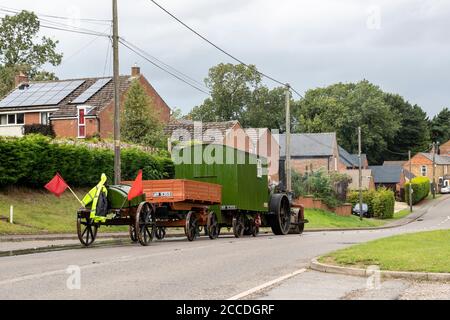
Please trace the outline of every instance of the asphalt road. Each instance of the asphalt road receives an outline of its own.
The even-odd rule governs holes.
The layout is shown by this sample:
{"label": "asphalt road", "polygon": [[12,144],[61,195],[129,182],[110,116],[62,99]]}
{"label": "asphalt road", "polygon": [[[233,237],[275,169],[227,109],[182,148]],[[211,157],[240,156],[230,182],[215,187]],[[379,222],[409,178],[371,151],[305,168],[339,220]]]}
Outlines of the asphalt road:
{"label": "asphalt road", "polygon": [[[182,240],[169,240],[155,243],[149,247],[134,245],[71,250],[0,258],[0,299],[186,299],[190,300],[211,299],[227,299],[294,272],[301,272],[302,268],[307,268],[311,259],[323,254],[358,243],[402,233],[441,229],[450,229],[450,198],[448,196],[434,203],[428,212],[421,220],[399,228],[382,230],[337,232],[306,233],[300,236],[296,235],[281,237],[271,236],[237,239],[229,237],[213,241],[203,238],[192,243]],[[76,270],[80,267],[80,289],[68,289],[67,282],[71,275],[67,270]],[[310,291],[288,291],[283,298],[296,299],[308,299],[317,294]],[[312,287],[320,281],[320,274],[311,277]],[[269,296],[278,288],[274,287],[265,291],[265,296]],[[276,284],[280,286],[291,284],[289,279]]]}

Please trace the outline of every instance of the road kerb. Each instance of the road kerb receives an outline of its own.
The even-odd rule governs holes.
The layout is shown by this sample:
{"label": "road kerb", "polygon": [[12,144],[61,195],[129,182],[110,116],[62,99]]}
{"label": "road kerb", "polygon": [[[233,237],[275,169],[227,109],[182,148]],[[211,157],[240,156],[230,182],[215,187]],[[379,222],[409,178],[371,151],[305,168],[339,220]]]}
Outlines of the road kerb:
{"label": "road kerb", "polygon": [[[442,282],[446,281],[450,281],[450,273],[440,273],[418,272],[394,271],[380,271],[381,278],[390,279],[404,279],[408,280],[431,281],[438,281]],[[317,257],[311,261],[310,265],[310,269],[320,272],[327,273],[339,274],[351,276],[365,277],[369,276],[369,275],[366,269],[355,268],[338,266],[326,264],[319,262]]]}

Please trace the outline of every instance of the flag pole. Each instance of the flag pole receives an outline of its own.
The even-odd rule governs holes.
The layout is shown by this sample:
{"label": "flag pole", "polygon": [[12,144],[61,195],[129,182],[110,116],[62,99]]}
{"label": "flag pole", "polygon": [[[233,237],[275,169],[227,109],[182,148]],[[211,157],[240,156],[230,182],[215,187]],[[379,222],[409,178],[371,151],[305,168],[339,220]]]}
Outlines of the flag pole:
{"label": "flag pole", "polygon": [[68,186],[68,188],[80,204],[84,207],[86,206],[83,204],[83,203],[74,192],[70,187],[71,186],[66,185]]}

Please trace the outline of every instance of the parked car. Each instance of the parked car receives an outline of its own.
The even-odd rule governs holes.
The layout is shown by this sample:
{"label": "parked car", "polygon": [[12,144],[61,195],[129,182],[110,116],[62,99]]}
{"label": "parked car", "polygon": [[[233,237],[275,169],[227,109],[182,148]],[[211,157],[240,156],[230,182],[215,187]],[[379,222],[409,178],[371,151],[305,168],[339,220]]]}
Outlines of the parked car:
{"label": "parked car", "polygon": [[440,194],[450,194],[450,184],[445,185],[447,186],[442,187],[440,192],[442,193]]}
{"label": "parked car", "polygon": [[[370,216],[368,212],[368,204],[363,203],[362,206],[362,212],[364,217],[369,218],[370,218]],[[358,204],[357,203],[353,209],[353,214],[359,216],[361,212],[359,208],[360,208],[360,205]]]}

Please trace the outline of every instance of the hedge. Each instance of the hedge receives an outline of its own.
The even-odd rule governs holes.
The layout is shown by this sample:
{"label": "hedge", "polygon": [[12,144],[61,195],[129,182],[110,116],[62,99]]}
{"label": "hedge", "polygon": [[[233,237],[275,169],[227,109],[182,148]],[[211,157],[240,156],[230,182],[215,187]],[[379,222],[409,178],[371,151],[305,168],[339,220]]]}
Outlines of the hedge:
{"label": "hedge", "polygon": [[24,135],[36,134],[40,134],[46,136],[54,138],[56,135],[54,129],[52,125],[34,124],[30,124],[32,125],[24,125]]}
{"label": "hedge", "polygon": [[431,182],[429,178],[425,177],[416,177],[411,180],[411,182],[406,183],[405,186],[405,198],[407,203],[409,203],[410,199],[410,189],[412,185],[413,195],[412,200],[413,204],[416,204],[420,202],[428,196],[430,192],[431,188]]}
{"label": "hedge", "polygon": [[[13,185],[18,185],[34,187],[42,187],[59,171],[67,183],[74,187],[89,187],[95,185],[99,180],[102,173],[107,175],[111,184],[113,176],[114,155],[112,150],[88,148],[84,146],[52,143],[51,139],[40,135],[31,135],[21,138],[0,138],[0,186]],[[169,158],[150,154],[138,149],[131,148],[122,150],[122,180],[134,180],[139,169],[143,169],[143,178],[147,180],[173,178],[174,174],[174,165]]]}
{"label": "hedge", "polygon": [[[377,218],[382,219],[388,219],[393,217],[395,210],[395,196],[394,192],[386,189],[381,188],[377,190],[363,191],[363,203],[368,204],[368,214]],[[359,192],[353,191],[348,194],[347,201],[354,206],[359,203]]]}
{"label": "hedge", "polygon": [[389,219],[393,218],[395,210],[395,193],[387,189],[381,188],[376,191],[372,202],[374,213],[374,217],[381,219]]}
{"label": "hedge", "polygon": [[[375,197],[376,192],[375,190],[372,190],[368,191],[363,191],[362,196],[363,194],[363,203],[366,203],[368,206],[368,214],[371,216],[375,215],[374,214],[373,201],[374,195]],[[359,193],[360,192],[352,191],[348,194],[347,201],[347,202],[351,203],[355,208],[355,205],[359,203]]]}

